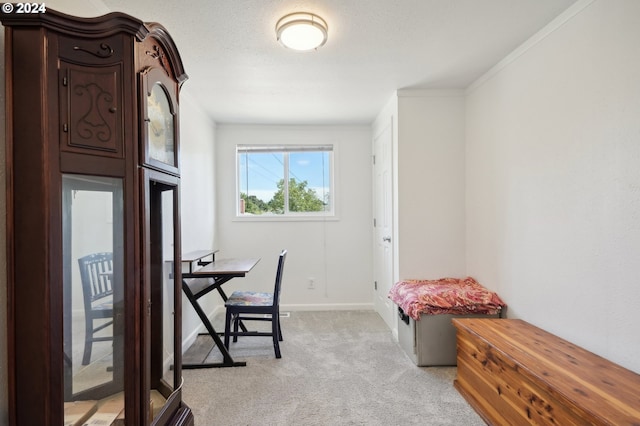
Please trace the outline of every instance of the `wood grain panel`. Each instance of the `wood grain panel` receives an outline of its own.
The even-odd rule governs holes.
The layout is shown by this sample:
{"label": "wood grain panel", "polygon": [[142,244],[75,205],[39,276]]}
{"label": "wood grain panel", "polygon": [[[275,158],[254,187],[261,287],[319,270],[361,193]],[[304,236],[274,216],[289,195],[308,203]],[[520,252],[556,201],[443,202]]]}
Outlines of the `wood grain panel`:
{"label": "wood grain panel", "polygon": [[640,425],[640,375],[628,370],[571,343],[520,320],[494,319],[455,319],[454,324],[457,330],[458,370],[455,385],[458,390],[489,424],[600,425]]}

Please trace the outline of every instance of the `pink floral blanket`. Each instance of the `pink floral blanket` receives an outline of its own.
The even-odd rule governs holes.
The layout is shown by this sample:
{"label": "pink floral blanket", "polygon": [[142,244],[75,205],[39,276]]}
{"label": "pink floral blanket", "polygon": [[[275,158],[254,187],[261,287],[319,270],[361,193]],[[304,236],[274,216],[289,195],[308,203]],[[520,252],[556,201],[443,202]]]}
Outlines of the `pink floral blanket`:
{"label": "pink floral blanket", "polygon": [[391,289],[388,296],[391,300],[403,309],[405,313],[415,320],[419,320],[421,314],[433,315],[442,314],[454,314],[458,315],[477,314],[496,314],[506,305],[497,294],[488,290],[471,277],[461,279],[457,278],[445,278],[434,280],[406,280],[396,283]]}

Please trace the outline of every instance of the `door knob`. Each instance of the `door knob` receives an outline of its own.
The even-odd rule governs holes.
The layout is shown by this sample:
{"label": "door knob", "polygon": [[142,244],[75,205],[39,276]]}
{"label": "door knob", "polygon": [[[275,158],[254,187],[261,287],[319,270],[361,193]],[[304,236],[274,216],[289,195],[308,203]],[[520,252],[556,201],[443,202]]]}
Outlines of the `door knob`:
{"label": "door knob", "polygon": [[383,241],[387,242],[391,242],[391,237],[383,237]]}

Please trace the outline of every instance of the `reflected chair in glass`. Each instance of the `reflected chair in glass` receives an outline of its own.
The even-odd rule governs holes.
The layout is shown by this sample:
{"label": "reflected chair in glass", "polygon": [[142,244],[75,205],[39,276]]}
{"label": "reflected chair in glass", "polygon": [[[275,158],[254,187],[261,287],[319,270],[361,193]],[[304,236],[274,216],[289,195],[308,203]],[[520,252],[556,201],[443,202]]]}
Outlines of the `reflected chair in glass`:
{"label": "reflected chair in glass", "polygon": [[[109,252],[91,254],[78,259],[83,293],[85,316],[85,344],[82,365],[89,364],[91,356],[93,342],[113,341],[113,335],[94,336],[99,332],[113,324],[113,290],[112,286],[113,266],[113,255]],[[94,320],[101,320],[98,325],[94,325]]]}
{"label": "reflected chair in glass", "polygon": [[[226,310],[224,342],[226,348],[229,349],[229,340],[233,335],[233,342],[237,342],[237,336],[271,336],[273,340],[273,344],[276,358],[281,358],[279,342],[283,340],[280,324],[279,303],[284,264],[288,250],[282,250],[279,256],[274,289],[274,293],[267,293],[248,291],[234,291],[225,303]],[[249,331],[239,331],[239,324],[248,321],[271,321],[271,332]],[[231,331],[231,323],[233,323],[233,331]]]}

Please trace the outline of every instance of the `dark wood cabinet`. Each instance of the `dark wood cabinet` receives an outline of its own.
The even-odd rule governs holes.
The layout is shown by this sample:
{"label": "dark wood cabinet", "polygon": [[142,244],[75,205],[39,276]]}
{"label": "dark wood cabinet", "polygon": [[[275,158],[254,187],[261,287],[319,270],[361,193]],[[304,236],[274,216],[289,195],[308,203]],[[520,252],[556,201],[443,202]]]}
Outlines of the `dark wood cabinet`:
{"label": "dark wood cabinet", "polygon": [[179,88],[187,78],[178,52],[168,32],[159,24],[147,24],[126,14],[114,13],[95,18],[75,18],[50,9],[41,14],[3,14],[0,18],[5,28],[7,183],[9,420],[12,425],[70,425],[90,416],[99,416],[103,424],[126,425],[193,425],[193,413],[182,400],[180,252]]}

